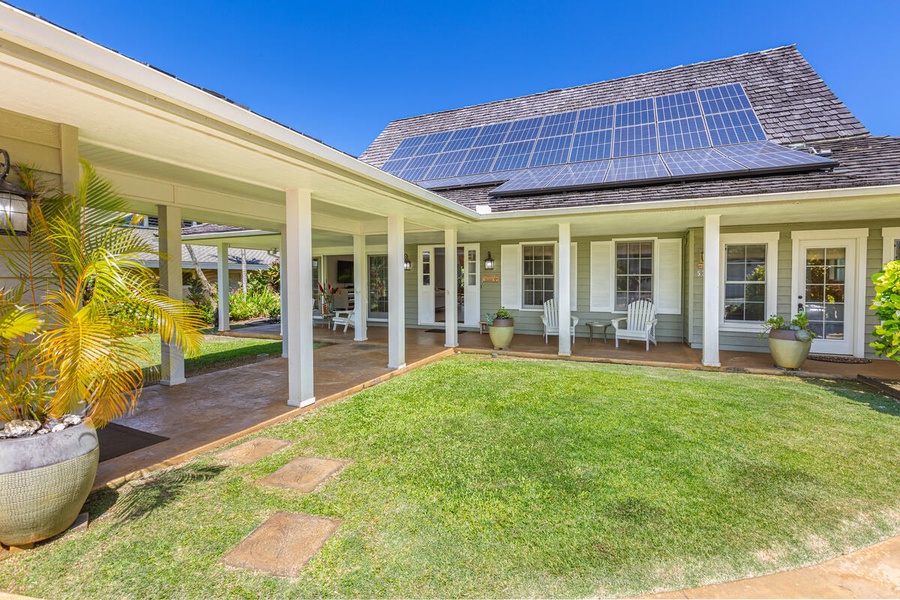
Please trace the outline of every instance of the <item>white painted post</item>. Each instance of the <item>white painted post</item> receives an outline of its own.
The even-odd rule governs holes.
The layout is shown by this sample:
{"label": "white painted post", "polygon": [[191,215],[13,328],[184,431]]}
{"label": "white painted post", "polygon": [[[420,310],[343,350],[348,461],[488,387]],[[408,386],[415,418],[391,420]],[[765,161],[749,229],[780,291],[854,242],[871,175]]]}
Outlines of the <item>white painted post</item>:
{"label": "white painted post", "polygon": [[559,349],[557,353],[561,356],[568,356],[572,355],[571,346],[571,306],[570,301],[571,291],[571,231],[570,224],[566,222],[559,222],[558,227],[558,246],[559,250],[557,307],[558,311],[559,334],[558,339]]}
{"label": "white painted post", "polygon": [[703,317],[703,336],[702,365],[720,367],[719,346],[719,307],[721,283],[720,278],[720,215],[706,215],[704,226],[704,248]]}
{"label": "white painted post", "polygon": [[354,283],[355,303],[354,308],[356,321],[354,341],[367,341],[368,279],[368,269],[366,251],[366,234],[353,234],[354,263]]}
{"label": "white painted post", "polygon": [[222,242],[218,247],[217,279],[218,299],[218,331],[230,331],[230,307],[229,298],[230,292],[229,275],[228,252],[228,245]]}
{"label": "white painted post", "polygon": [[458,275],[457,254],[458,238],[456,229],[449,228],[444,230],[445,248],[444,256],[445,260],[445,292],[446,296],[445,303],[445,346],[449,348],[458,347]]}
{"label": "white painted post", "polygon": [[280,286],[279,290],[280,296],[281,314],[280,318],[281,322],[281,329],[283,352],[281,357],[288,358],[289,354],[288,297],[288,283],[287,279],[288,267],[287,236],[287,230],[286,226],[282,226],[280,230]]}
{"label": "white painted post", "polygon": [[315,403],[314,389],[312,311],[312,295],[306,292],[312,280],[311,209],[311,193],[306,190],[291,189],[286,191],[286,249],[285,256],[289,258],[288,267],[281,275],[288,281],[288,313],[291,317],[288,322],[288,363],[289,405],[302,407]]}
{"label": "white painted post", "polygon": [[398,369],[406,366],[405,359],[405,298],[404,281],[405,275],[404,264],[404,220],[402,216],[392,215],[387,218],[388,252],[388,305],[389,353],[388,368]]}
{"label": "white painted post", "polygon": [[[181,233],[182,221],[180,208],[174,206],[158,205],[158,214],[159,250],[161,254],[159,265],[161,291],[177,301],[183,299]],[[185,383],[183,350],[174,343],[161,343],[161,384],[170,386]]]}

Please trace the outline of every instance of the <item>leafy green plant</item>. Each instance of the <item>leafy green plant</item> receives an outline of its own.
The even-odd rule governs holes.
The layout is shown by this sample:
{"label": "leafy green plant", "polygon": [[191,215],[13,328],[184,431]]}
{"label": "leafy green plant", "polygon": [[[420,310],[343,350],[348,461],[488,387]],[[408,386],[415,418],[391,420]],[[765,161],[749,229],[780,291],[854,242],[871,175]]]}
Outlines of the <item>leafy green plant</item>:
{"label": "leafy green plant", "polygon": [[763,323],[763,330],[759,335],[760,340],[765,337],[774,329],[781,330],[793,330],[797,339],[801,341],[809,341],[816,338],[817,334],[809,328],[809,320],[806,312],[802,311],[796,314],[789,323],[780,315],[772,315]]}
{"label": "leafy green plant", "polygon": [[100,426],[134,408],[144,381],[140,363],[146,352],[127,337],[150,326],[165,341],[178,343],[190,357],[198,350],[203,322],[190,304],[171,299],[159,291],[156,276],[140,262],[141,253],[159,254],[129,228],[119,226],[127,203],[83,160],[82,176],[72,194],[51,191],[40,183],[33,168],[18,166],[23,187],[34,194],[29,211],[29,236],[8,235],[0,255],[18,284],[0,289],[0,420],[30,418],[41,421],[81,411],[93,426]]}
{"label": "leafy green plant", "polygon": [[501,306],[495,313],[485,313],[485,319],[488,325],[492,325],[496,319],[508,319],[512,320],[513,318],[512,314],[505,307]]}
{"label": "leafy green plant", "polygon": [[256,291],[248,292],[246,296],[239,290],[231,294],[229,298],[229,314],[233,320],[239,321],[262,317],[271,318],[280,316],[280,296],[270,288],[264,287]]}
{"label": "leafy green plant", "polygon": [[878,317],[881,322],[875,329],[873,334],[875,338],[870,344],[878,356],[892,359],[900,362],[900,261],[893,261],[886,264],[883,270],[873,275],[872,280],[875,285],[875,296],[870,309],[876,311]]}

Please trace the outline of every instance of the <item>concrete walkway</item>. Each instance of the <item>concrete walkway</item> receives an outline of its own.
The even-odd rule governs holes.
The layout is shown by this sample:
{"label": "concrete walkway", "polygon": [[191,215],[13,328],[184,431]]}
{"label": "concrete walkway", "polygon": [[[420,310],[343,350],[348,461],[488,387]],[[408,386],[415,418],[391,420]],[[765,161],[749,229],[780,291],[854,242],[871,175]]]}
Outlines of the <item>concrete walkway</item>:
{"label": "concrete walkway", "polygon": [[679,598],[684,599],[719,598],[900,598],[900,536],[888,540],[846,555],[809,567],[726,583],[672,592],[666,592],[644,596],[644,598]]}

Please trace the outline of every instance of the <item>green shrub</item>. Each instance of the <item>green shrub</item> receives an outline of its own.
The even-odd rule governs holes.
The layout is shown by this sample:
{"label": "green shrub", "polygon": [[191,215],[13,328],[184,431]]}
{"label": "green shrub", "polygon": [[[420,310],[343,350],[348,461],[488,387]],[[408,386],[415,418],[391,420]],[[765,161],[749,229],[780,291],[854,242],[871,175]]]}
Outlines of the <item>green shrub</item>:
{"label": "green shrub", "polygon": [[875,295],[871,309],[876,311],[881,324],[875,327],[874,334],[875,340],[869,345],[875,349],[877,355],[896,360],[900,363],[900,261],[894,261],[886,264],[883,270],[873,275],[872,279],[875,285]]}
{"label": "green shrub", "polygon": [[246,296],[239,289],[230,295],[230,315],[232,320],[239,321],[256,318],[274,318],[280,316],[280,296],[269,287],[264,287],[255,293],[248,292]]}

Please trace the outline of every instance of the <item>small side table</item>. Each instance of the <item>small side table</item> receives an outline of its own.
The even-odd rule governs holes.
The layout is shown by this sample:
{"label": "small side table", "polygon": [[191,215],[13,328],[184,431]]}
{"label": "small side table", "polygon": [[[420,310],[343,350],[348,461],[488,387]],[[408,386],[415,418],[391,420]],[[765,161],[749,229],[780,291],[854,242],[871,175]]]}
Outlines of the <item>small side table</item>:
{"label": "small side table", "polygon": [[488,332],[488,325],[486,321],[480,321],[479,324],[479,333],[482,334]]}
{"label": "small side table", "polygon": [[604,343],[607,343],[607,333],[608,329],[613,327],[612,321],[592,321],[586,323],[590,331],[590,335],[589,342],[593,341],[595,330],[599,330],[602,328],[603,333]]}

